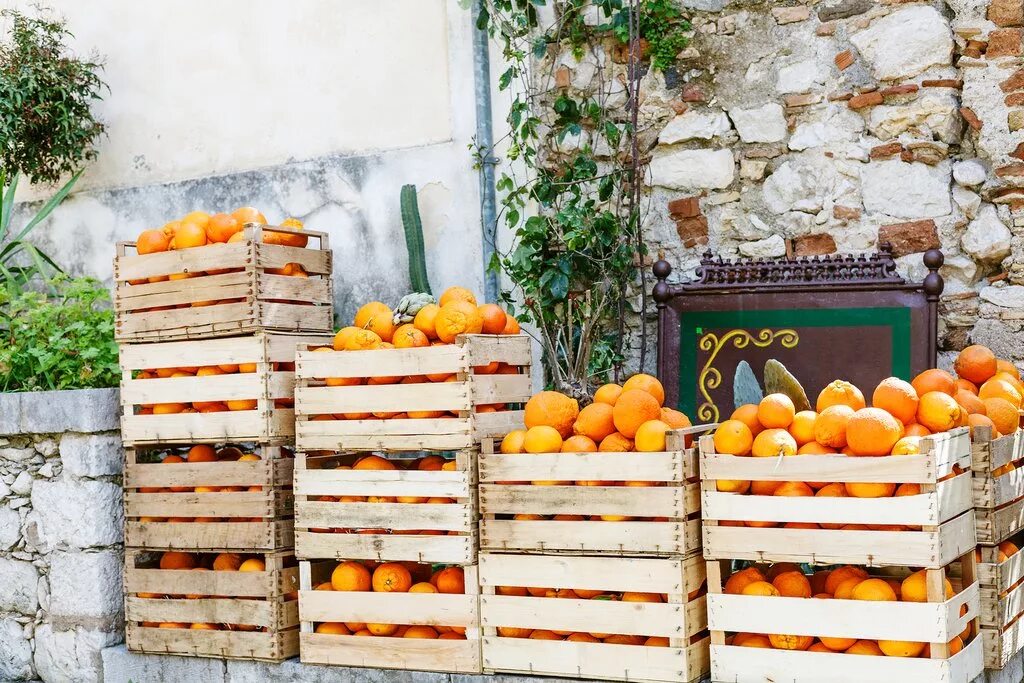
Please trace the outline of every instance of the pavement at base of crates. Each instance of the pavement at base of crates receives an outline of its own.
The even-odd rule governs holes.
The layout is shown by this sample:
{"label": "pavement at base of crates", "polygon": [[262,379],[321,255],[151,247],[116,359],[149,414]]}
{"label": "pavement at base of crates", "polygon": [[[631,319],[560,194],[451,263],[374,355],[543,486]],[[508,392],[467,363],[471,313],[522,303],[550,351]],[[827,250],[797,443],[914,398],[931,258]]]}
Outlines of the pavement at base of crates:
{"label": "pavement at base of crates", "polygon": [[[376,669],[339,667],[303,664],[296,658],[277,664],[258,662],[129,653],[123,644],[104,649],[102,653],[102,680],[106,683],[159,683],[177,681],[195,681],[203,683],[287,683],[298,681],[306,683],[539,683],[579,683],[580,679],[543,678],[520,675],[471,675]],[[1024,679],[1024,652],[1018,652],[1002,671],[986,672],[971,683],[1021,683]]]}

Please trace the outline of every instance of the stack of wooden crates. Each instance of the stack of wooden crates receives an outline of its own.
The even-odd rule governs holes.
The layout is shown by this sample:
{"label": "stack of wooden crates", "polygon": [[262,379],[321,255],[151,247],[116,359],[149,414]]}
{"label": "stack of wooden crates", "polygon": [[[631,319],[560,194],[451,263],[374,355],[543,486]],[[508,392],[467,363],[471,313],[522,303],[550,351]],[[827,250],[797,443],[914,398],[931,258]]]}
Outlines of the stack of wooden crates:
{"label": "stack of wooden crates", "polygon": [[116,285],[116,337],[120,344],[122,427],[126,456],[124,475],[125,530],[125,613],[128,648],[138,652],[278,661],[298,654],[298,567],[294,555],[292,472],[294,356],[297,343],[328,343],[333,327],[331,272],[332,259],[325,234],[249,224],[240,241],[144,255],[134,253],[134,243],[120,243],[114,265]]}
{"label": "stack of wooden crates", "polygon": [[485,441],[479,464],[481,615],[484,671],[612,680],[679,682],[700,680],[709,669],[704,563],[700,555],[699,491],[696,451],[686,443],[706,428],[669,432],[666,452],[606,452],[502,455],[498,441]]}
{"label": "stack of wooden crates", "polygon": [[[965,427],[922,439],[922,454],[852,458],[845,455],[801,455],[773,458],[717,454],[711,436],[700,440],[704,549],[707,565],[712,681],[775,681],[848,683],[881,680],[909,680],[948,683],[969,683],[982,673],[982,640],[977,628],[981,588],[976,573],[970,437]],[[823,571],[835,565],[856,565],[874,577],[898,581],[920,568],[924,568],[928,602],[817,599],[726,593],[722,587],[732,570],[756,562],[764,572],[780,561]],[[917,484],[921,489],[914,495],[876,498],[745,495],[718,492],[718,481],[811,482],[819,488],[831,482],[894,483]],[[737,634],[793,634],[791,638],[816,637],[837,641],[882,640],[928,643],[930,656],[912,658],[885,656],[849,656],[843,652],[747,647],[732,641]],[[948,643],[963,635],[964,649],[951,655]]]}
{"label": "stack of wooden crates", "polygon": [[[481,673],[480,644],[477,469],[481,441],[506,434],[523,423],[522,406],[530,396],[530,344],[528,336],[463,335],[452,344],[417,348],[341,351],[311,345],[300,348],[296,360],[296,432],[295,497],[296,553],[300,560],[301,659],[305,663],[462,673]],[[357,561],[372,571],[384,563],[400,562],[422,584],[443,568],[464,576],[464,593],[437,581],[437,592],[378,592],[362,589],[343,592],[332,590],[334,568],[347,561]],[[413,627],[432,635],[424,640],[405,634]]]}
{"label": "stack of wooden crates", "polygon": [[975,427],[972,464],[974,479],[974,496],[978,543],[979,577],[981,584],[981,628],[984,644],[986,669],[1001,670],[1014,655],[1024,647],[1024,625],[1021,618],[1024,614],[1024,553],[1013,552],[1024,544],[1024,469],[1019,469],[1024,462],[1024,430],[994,439],[990,427]]}

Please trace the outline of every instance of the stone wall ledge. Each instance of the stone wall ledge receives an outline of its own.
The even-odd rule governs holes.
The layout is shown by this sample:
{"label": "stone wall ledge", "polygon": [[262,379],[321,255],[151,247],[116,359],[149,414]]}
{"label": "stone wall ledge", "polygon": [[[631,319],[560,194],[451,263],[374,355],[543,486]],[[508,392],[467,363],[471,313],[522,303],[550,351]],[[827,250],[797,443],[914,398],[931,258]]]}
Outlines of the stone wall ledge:
{"label": "stone wall ledge", "polygon": [[36,392],[0,393],[0,436],[73,432],[90,433],[120,430],[120,407],[119,390],[115,388]]}

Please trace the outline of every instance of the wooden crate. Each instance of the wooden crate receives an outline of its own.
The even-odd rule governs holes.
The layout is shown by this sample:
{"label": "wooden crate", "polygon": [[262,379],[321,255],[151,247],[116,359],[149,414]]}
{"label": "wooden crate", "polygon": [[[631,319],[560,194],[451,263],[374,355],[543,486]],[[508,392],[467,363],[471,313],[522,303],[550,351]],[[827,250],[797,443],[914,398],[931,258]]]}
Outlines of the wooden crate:
{"label": "wooden crate", "polygon": [[[726,594],[722,592],[722,567],[719,561],[708,562],[708,584],[707,609],[711,640],[711,680],[737,682],[789,681],[795,683],[862,683],[866,681],[922,681],[945,683],[969,683],[982,673],[983,644],[975,623],[980,609],[980,587],[976,577],[974,555],[972,551],[960,557],[961,577],[950,576],[954,587],[962,589],[947,601],[943,585],[944,569],[928,569],[929,602],[878,602],[855,600],[772,597]],[[932,658],[906,658],[882,656],[855,656],[842,653],[834,653],[751,648],[726,644],[726,632],[771,633],[879,640],[898,640],[930,643]],[[947,643],[969,626],[973,636],[960,653],[949,658]]]}
{"label": "wooden crate", "polygon": [[[708,649],[706,599],[700,592],[705,579],[704,563],[698,555],[683,559],[525,555],[481,552],[480,557],[481,593],[481,622],[483,629],[483,659],[485,671],[603,680],[685,682],[700,680],[708,670]],[[610,600],[508,596],[495,594],[499,586],[523,586],[526,582],[535,587],[600,590],[612,593],[629,591],[667,594],[667,603],[645,603]],[[669,647],[516,638],[498,635],[498,627],[668,637]]]}
{"label": "wooden crate", "polygon": [[975,430],[972,457],[973,480],[978,543],[988,545],[998,544],[1024,529],[1024,470],[1016,469],[994,477],[993,471],[1012,463],[1019,466],[1024,458],[1024,430],[996,439],[991,439],[991,428],[978,426]]}
{"label": "wooden crate", "polygon": [[[254,442],[279,444],[294,440],[294,372],[292,368],[297,343],[328,343],[331,337],[258,333],[242,337],[129,345],[120,346],[122,422],[122,437],[126,445],[183,443]],[[231,400],[256,400],[255,409],[214,412],[184,412],[169,414],[143,414],[143,408],[154,404],[224,402]],[[189,370],[209,366],[230,365],[255,364],[255,372],[200,376],[137,378],[142,371],[186,366]]]}
{"label": "wooden crate", "polygon": [[[853,564],[939,567],[976,547],[970,464],[970,443],[967,428],[923,438],[921,456],[852,457],[843,455],[801,455],[778,458],[739,457],[715,454],[712,436],[700,438],[704,556],[709,559],[810,562],[821,564]],[[715,483],[720,480],[919,483],[922,491],[919,495],[886,498],[757,496],[718,492]],[[741,525],[745,521],[880,525],[900,525],[921,530],[849,530],[845,529],[755,528]],[[725,521],[741,524],[734,527],[720,524]]]}
{"label": "wooden crate", "polygon": [[980,621],[985,644],[985,667],[989,669],[1001,669],[1019,651],[1024,647],[1024,622],[1021,618],[1024,614],[1024,553],[1018,552],[999,562],[999,548],[992,546],[981,546],[978,551],[981,557],[978,573],[981,586],[981,616]]}
{"label": "wooden crate", "polygon": [[[168,464],[155,460],[157,454],[169,449],[127,449],[124,475],[125,541],[129,547],[157,549],[260,550],[268,551],[291,547],[294,543],[292,480],[294,459],[283,448],[267,446],[260,448],[261,461],[205,462]],[[232,491],[194,492],[194,487],[232,488]],[[251,491],[249,487],[260,487],[260,491]]]}
{"label": "wooden crate", "polygon": [[[476,565],[464,566],[467,594],[349,592],[315,591],[313,587],[329,579],[335,563],[301,561],[300,566],[300,656],[303,663],[377,668],[465,673],[481,673],[478,572]],[[315,633],[315,624],[325,622],[351,622],[464,627],[466,640],[418,639],[395,637],[369,637]]]}
{"label": "wooden crate", "polygon": [[[160,570],[158,554],[143,550],[127,549],[124,582],[127,649],[136,652],[275,661],[283,660],[298,654],[298,566],[291,566],[293,559],[289,553],[261,553],[266,569],[260,572],[173,570]],[[225,627],[219,630],[205,630],[186,628],[158,628],[157,623],[216,624]],[[237,625],[246,626],[254,630],[240,630]]]}
{"label": "wooden crate", "polygon": [[[448,450],[469,448],[489,437],[501,437],[523,425],[523,412],[517,408],[531,397],[530,361],[531,355],[529,336],[463,335],[453,344],[419,348],[332,352],[317,352],[301,346],[296,357],[296,443],[300,450],[388,449],[393,450],[429,449]],[[326,386],[325,378],[399,377],[454,374],[458,381],[409,384]],[[344,413],[404,413],[408,411],[445,411],[457,414],[443,419],[344,419]],[[477,374],[472,368],[499,362],[519,368],[519,374]],[[477,406],[504,403],[508,409],[480,414]]]}
{"label": "wooden crate", "polygon": [[[457,564],[475,564],[477,548],[476,479],[476,449],[465,449],[454,454],[455,471],[385,470],[334,469],[339,465],[350,466],[364,453],[315,457],[300,453],[297,457],[295,475],[296,514],[295,519],[296,555],[302,559],[357,559],[383,561],[406,561]],[[422,498],[425,502],[322,501],[322,497],[340,498],[344,496],[393,498],[402,497]],[[389,453],[386,458],[401,463],[412,463],[422,452]],[[438,535],[401,533],[415,530],[428,530]],[[444,498],[452,502],[425,503],[428,498]]]}
{"label": "wooden crate", "polygon": [[[483,550],[547,553],[567,552],[627,555],[682,555],[700,549],[700,487],[698,482],[696,449],[685,447],[685,436],[707,431],[708,427],[696,427],[668,434],[668,451],[648,453],[608,453],[500,454],[497,441],[485,440],[480,458],[480,543]],[[549,517],[563,514],[583,515],[586,520],[554,520]],[[548,519],[515,520],[517,514],[543,515]],[[627,486],[625,482],[643,482],[651,486]],[[558,482],[562,485],[536,485],[531,482]],[[613,518],[602,521],[601,515]]]}
{"label": "wooden crate", "polygon": [[[274,227],[275,232],[306,236],[315,241],[316,247],[303,248],[264,243],[264,226],[251,224],[244,227],[244,241],[142,255],[135,253],[135,242],[119,242],[113,268],[114,279],[115,337],[119,342],[151,342],[239,335],[260,331],[314,332],[331,333],[333,328],[332,256],[325,233]],[[310,277],[306,278],[270,273],[291,263],[300,264]],[[166,280],[166,276],[184,274],[192,275],[185,279]]]}

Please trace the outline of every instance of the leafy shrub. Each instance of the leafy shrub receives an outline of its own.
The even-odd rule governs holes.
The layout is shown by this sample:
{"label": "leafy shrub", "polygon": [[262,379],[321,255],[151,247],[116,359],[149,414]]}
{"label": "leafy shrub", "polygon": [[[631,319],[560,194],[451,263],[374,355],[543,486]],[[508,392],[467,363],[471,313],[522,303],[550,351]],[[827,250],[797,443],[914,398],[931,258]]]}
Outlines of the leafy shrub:
{"label": "leafy shrub", "polygon": [[59,276],[52,281],[53,291],[49,293],[26,291],[12,297],[0,290],[0,391],[29,391],[113,387],[119,383],[118,349],[114,339],[114,318],[108,291],[96,279]]}

